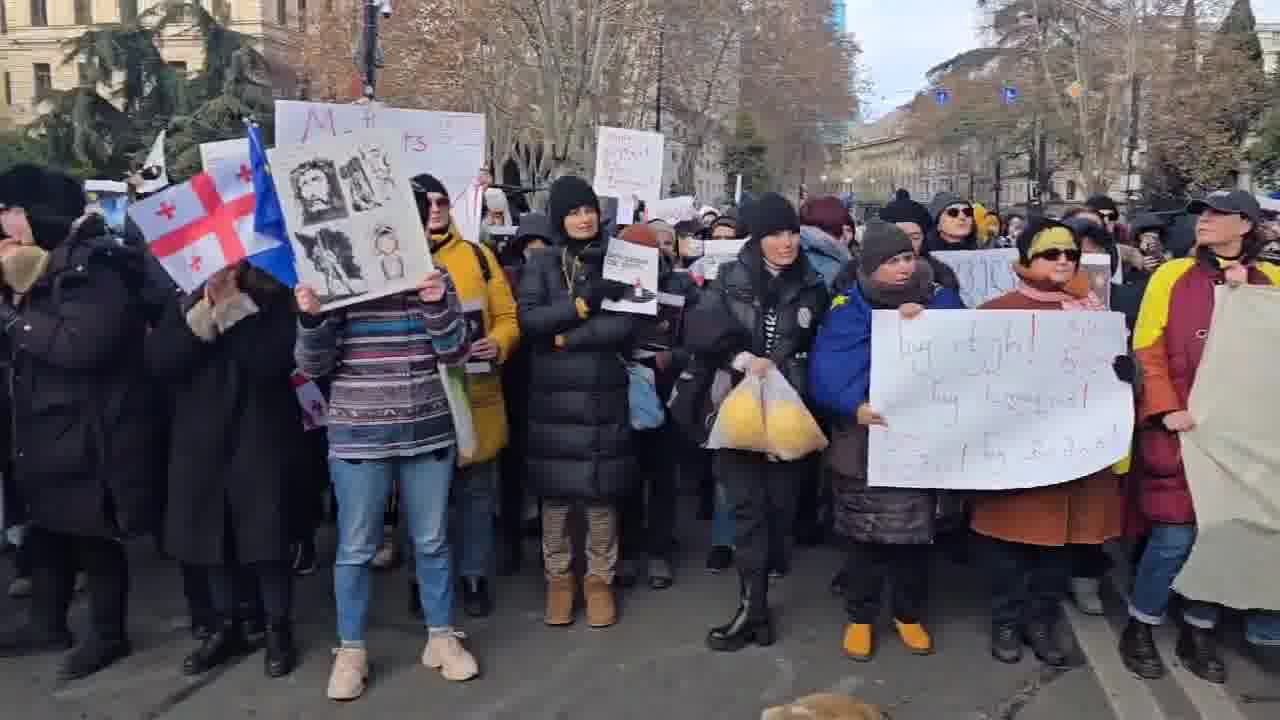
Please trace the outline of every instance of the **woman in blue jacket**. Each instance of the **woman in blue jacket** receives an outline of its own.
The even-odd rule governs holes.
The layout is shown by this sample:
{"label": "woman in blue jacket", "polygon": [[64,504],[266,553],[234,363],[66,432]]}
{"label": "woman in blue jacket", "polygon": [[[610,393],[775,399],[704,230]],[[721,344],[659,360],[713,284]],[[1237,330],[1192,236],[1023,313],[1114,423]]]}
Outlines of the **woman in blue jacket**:
{"label": "woman in blue jacket", "polygon": [[815,342],[809,373],[810,390],[814,403],[832,418],[832,443],[823,462],[833,490],[835,530],[850,541],[844,576],[844,595],[849,621],[843,642],[846,655],[857,661],[871,660],[874,650],[872,627],[879,614],[884,582],[893,582],[893,611],[899,636],[912,653],[932,654],[932,641],[920,621],[927,599],[928,549],[934,539],[938,491],[867,486],[868,426],[885,424],[883,417],[870,404],[872,310],[898,310],[904,318],[914,318],[926,309],[963,309],[958,293],[935,282],[930,265],[915,255],[909,237],[895,225],[877,222],[868,226],[857,270],[857,282],[836,298]]}

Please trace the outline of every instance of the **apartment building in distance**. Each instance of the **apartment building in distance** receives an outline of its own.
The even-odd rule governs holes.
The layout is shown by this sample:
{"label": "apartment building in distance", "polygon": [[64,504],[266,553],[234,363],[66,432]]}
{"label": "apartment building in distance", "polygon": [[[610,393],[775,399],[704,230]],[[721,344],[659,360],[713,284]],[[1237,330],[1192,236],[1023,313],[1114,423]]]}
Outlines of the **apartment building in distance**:
{"label": "apartment building in distance", "polygon": [[[130,22],[166,0],[0,0],[0,128],[26,124],[37,118],[39,98],[49,90],[73,88],[83,80],[84,72],[73,63],[64,63],[65,43],[97,25]],[[290,95],[294,84],[290,63],[301,27],[306,25],[308,0],[199,0],[203,6],[230,28],[254,38],[272,66],[273,85],[279,95]],[[203,66],[201,39],[193,33],[176,29],[165,36],[159,45],[164,59],[177,69],[194,72]],[[325,0],[310,0],[317,5]]]}

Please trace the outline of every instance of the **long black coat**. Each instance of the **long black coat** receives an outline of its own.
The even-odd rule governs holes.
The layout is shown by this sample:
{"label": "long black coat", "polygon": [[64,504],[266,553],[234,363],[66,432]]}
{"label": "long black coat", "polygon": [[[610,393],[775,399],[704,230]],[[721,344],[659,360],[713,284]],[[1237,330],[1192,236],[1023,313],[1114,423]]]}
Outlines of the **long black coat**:
{"label": "long black coat", "polygon": [[[562,271],[564,248],[556,247],[536,251],[523,269],[518,290],[519,322],[530,354],[528,425],[528,479],[533,490],[545,497],[605,501],[627,494],[635,480],[635,461],[629,420],[628,377],[621,357],[629,351],[636,321],[627,315],[598,311],[581,320]],[[585,285],[592,274],[599,276],[599,267],[582,266],[574,280],[575,287]],[[563,347],[555,347],[556,336],[563,336]]]}
{"label": "long black coat", "polygon": [[173,401],[167,501],[164,526],[166,550],[183,563],[211,565],[226,563],[228,549],[234,548],[235,560],[246,563],[283,560],[287,546],[289,498],[286,494],[290,472],[297,471],[299,454],[304,448],[299,404],[290,383],[297,323],[286,291],[249,291],[260,311],[240,321],[208,343],[194,335],[185,313],[193,301],[174,302],[146,341],[147,368],[170,388]]}
{"label": "long black coat", "polygon": [[155,399],[143,366],[142,348],[147,326],[119,262],[120,251],[114,249],[100,222],[84,223],[76,237],[54,248],[45,274],[19,304],[20,316],[6,337],[13,361],[14,462],[18,493],[30,524],[57,532],[96,537],[128,537],[152,531],[157,516]]}

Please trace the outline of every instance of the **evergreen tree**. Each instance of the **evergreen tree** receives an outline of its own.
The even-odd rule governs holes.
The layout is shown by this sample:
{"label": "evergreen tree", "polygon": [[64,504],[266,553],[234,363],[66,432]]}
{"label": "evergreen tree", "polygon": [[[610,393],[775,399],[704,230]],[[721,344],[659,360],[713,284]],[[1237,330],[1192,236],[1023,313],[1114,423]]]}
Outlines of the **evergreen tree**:
{"label": "evergreen tree", "polygon": [[726,187],[736,188],[737,176],[742,175],[743,190],[759,193],[770,189],[772,182],[767,163],[768,147],[766,139],[758,132],[754,119],[749,112],[738,113],[736,128],[733,138],[726,146],[722,165],[727,177]]}

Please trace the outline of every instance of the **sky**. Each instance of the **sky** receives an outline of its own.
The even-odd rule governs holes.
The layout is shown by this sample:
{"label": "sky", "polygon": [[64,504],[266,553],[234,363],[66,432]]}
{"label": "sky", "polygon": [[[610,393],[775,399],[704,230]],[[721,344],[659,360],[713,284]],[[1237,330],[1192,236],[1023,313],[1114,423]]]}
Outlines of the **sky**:
{"label": "sky", "polygon": [[[928,69],[945,60],[978,45],[981,14],[976,8],[976,0],[848,0],[847,16],[849,29],[855,36],[862,50],[860,61],[864,77],[872,86],[865,98],[866,119],[874,119],[910,99],[925,83],[924,74]],[[1251,0],[1258,21],[1280,21],[1280,0]]]}

